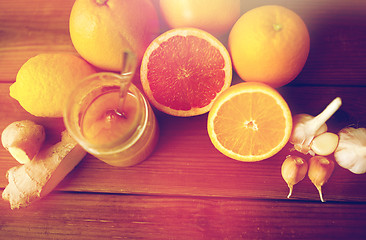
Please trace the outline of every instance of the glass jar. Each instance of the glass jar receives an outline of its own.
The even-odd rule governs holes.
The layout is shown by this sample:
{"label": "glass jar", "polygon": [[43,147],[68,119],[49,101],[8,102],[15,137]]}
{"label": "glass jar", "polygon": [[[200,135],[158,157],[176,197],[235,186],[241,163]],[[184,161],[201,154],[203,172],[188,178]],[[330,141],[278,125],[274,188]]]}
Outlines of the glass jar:
{"label": "glass jar", "polygon": [[153,152],[158,140],[159,130],[156,118],[150,105],[141,92],[134,84],[130,85],[124,106],[124,110],[123,117],[116,112],[120,97],[120,87],[125,82],[129,81],[129,76],[120,75],[113,73],[102,72],[94,74],[88,77],[72,91],[66,105],[64,112],[64,119],[65,125],[71,136],[88,152],[108,164],[115,166],[124,167],[136,165],[145,159]]}

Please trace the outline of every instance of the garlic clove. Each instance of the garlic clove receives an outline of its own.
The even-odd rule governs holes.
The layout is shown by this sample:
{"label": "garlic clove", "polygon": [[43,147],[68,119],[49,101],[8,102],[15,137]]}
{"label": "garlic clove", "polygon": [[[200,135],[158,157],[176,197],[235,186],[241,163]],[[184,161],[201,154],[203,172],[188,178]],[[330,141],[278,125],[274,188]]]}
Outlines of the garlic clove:
{"label": "garlic clove", "polygon": [[342,167],[349,170],[353,173],[358,174],[362,174],[366,172],[366,128],[356,128],[348,127],[343,129],[338,133],[339,137],[339,143],[337,148],[334,153],[334,156],[337,163]]}
{"label": "garlic clove", "polygon": [[319,193],[320,199],[323,202],[325,202],[323,198],[322,190],[322,186],[327,182],[333,172],[334,168],[334,162],[328,158],[323,156],[315,156],[309,159],[309,167],[308,174],[309,178],[313,184],[314,184],[317,189]]}
{"label": "garlic clove", "polygon": [[325,132],[315,137],[312,142],[310,147],[313,152],[318,155],[325,156],[329,155],[335,151],[338,145],[339,139],[338,135],[330,132]]}
{"label": "garlic clove", "polygon": [[308,164],[307,163],[303,158],[296,156],[288,155],[290,156],[287,156],[283,163],[281,167],[281,173],[283,178],[287,184],[289,188],[289,193],[287,197],[289,199],[292,194],[293,190],[293,186],[302,180],[303,180],[306,174],[308,168]]}

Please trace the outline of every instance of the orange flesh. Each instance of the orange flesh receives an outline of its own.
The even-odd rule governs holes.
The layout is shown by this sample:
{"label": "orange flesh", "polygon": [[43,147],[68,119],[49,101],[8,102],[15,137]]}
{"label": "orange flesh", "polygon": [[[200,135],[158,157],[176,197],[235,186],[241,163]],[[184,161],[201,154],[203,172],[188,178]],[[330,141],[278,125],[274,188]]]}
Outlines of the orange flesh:
{"label": "orange flesh", "polygon": [[[226,148],[241,155],[259,155],[264,154],[270,151],[280,143],[285,133],[286,125],[285,124],[286,121],[283,115],[283,110],[274,102],[272,98],[262,93],[246,93],[234,97],[220,107],[214,124],[218,141]],[[230,116],[230,118],[224,118],[219,116]],[[244,103],[249,103],[246,105],[242,104]]]}
{"label": "orange flesh", "polygon": [[87,109],[81,123],[82,133],[91,143],[100,145],[111,144],[122,139],[127,138],[133,134],[137,126],[138,116],[136,107],[138,103],[136,97],[128,93],[124,108],[126,117],[119,116],[113,111],[117,108],[119,100],[119,91],[114,91],[112,92],[104,93],[94,100]]}
{"label": "orange flesh", "polygon": [[164,42],[155,50],[151,54],[148,65],[148,77],[150,86],[153,96],[158,103],[176,110],[189,110],[193,108],[200,108],[210,104],[217,94],[222,88],[225,82],[225,62],[219,50],[211,45],[208,41],[194,36],[174,36]]}

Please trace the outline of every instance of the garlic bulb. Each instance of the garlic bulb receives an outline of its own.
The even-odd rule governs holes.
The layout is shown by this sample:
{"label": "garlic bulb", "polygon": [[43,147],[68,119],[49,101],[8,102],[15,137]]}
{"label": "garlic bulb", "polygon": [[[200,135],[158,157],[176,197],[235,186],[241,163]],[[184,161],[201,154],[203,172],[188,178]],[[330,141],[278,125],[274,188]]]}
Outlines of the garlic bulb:
{"label": "garlic bulb", "polygon": [[293,144],[295,149],[296,150],[304,154],[310,153],[312,155],[316,155],[311,151],[310,147],[312,140],[317,136],[327,131],[327,125],[324,123],[338,110],[342,103],[341,98],[337,97],[318,115],[316,117],[306,114],[298,114],[293,117],[293,129],[290,137],[289,142]]}
{"label": "garlic bulb", "polygon": [[293,117],[293,128],[291,136],[289,141],[294,145],[294,149],[301,153],[306,154],[310,153],[311,155],[315,155],[311,150],[311,146],[310,148],[311,143],[315,136],[317,136],[327,131],[327,126],[324,122],[320,126],[316,126],[316,129],[312,127],[316,125],[313,124],[314,118],[314,117],[310,115],[306,114],[298,114]]}
{"label": "garlic bulb", "polygon": [[338,146],[334,154],[336,162],[342,167],[347,169],[356,174],[362,174],[366,172],[366,128],[356,128],[348,127],[343,129],[338,133],[339,137],[339,141]]}

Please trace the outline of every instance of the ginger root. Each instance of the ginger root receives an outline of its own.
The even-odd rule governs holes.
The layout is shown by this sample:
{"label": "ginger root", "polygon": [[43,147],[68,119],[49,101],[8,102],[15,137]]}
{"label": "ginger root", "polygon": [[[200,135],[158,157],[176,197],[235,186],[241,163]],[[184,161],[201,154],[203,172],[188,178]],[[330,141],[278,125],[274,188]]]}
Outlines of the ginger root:
{"label": "ginger root", "polygon": [[51,146],[42,148],[32,161],[30,161],[22,165],[14,167],[8,170],[7,177],[9,183],[4,190],[2,194],[3,199],[9,201],[11,209],[29,206],[28,205],[32,202],[46,195],[54,189],[57,185],[82,159],[87,154],[65,130],[62,134],[62,138],[61,141]]}
{"label": "ginger root", "polygon": [[19,163],[24,164],[32,160],[36,155],[39,151],[45,139],[45,131],[43,126],[39,125],[32,121],[28,120],[23,120],[14,122],[7,126],[3,131],[1,136],[2,144],[6,150],[8,150],[10,153]]}

